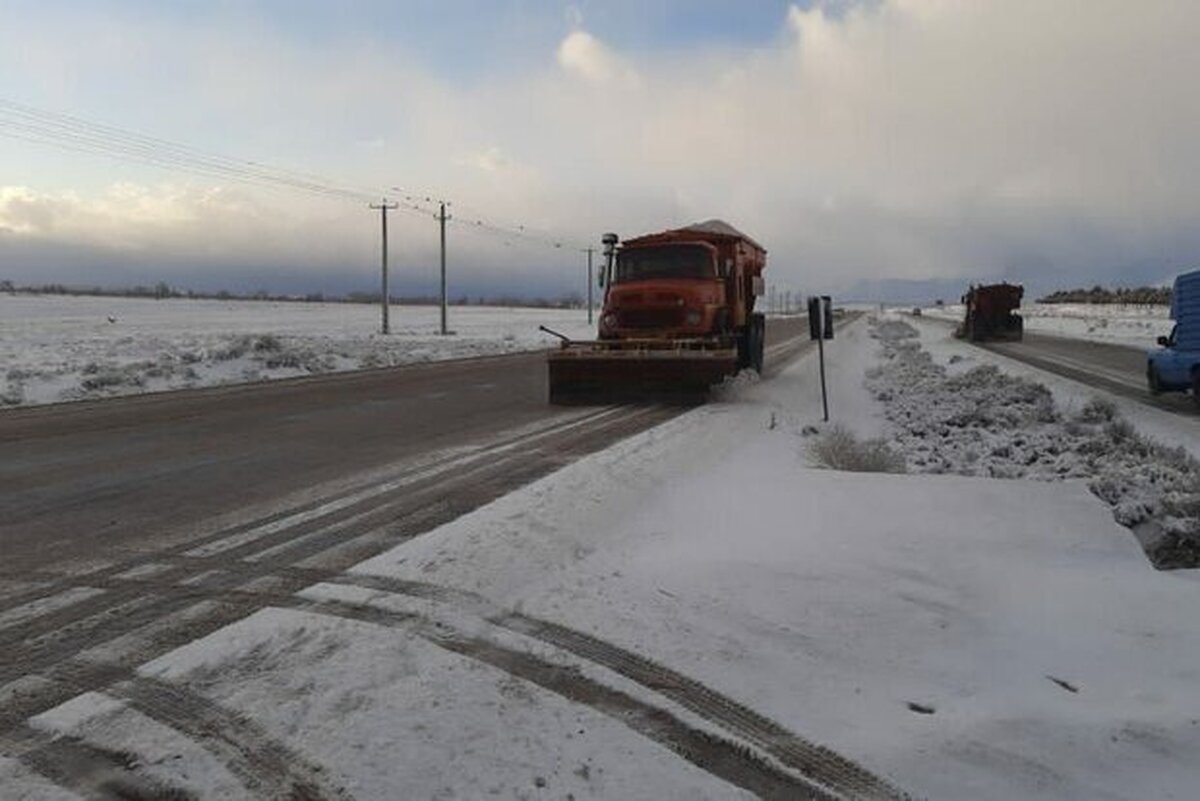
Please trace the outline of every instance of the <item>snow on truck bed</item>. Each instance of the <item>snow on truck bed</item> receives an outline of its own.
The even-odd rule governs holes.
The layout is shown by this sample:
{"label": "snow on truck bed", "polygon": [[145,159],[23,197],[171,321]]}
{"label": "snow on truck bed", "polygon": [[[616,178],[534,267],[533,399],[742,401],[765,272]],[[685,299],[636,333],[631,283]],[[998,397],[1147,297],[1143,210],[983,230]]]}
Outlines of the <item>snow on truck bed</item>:
{"label": "snow on truck bed", "polygon": [[[773,719],[802,738],[821,743],[919,797],[935,799],[1191,798],[1200,779],[1200,631],[1194,615],[1200,592],[1194,571],[1155,572],[1132,536],[1080,480],[1051,483],[942,475],[863,474],[813,468],[810,447],[822,425],[815,359],[810,354],[769,382],[742,382],[719,401],[640,434],[354,568],[352,581],[330,581],[302,592],[303,599],[408,615],[413,629],[387,628],[272,608],[143,667],[146,676],[187,684],[281,738],[357,798],[740,798],[746,795],[606,715],[494,667],[432,645],[439,630],[480,637],[563,664],[565,670],[707,727],[668,696],[674,679],[656,689],[488,622],[509,618],[553,620],[639,656]],[[885,433],[889,424],[863,387],[863,372],[877,361],[877,343],[857,324],[827,347],[834,418],[861,437]],[[170,750],[136,714],[104,698],[84,697],[42,717],[41,727],[103,741],[111,748]],[[230,779],[199,747],[184,745],[189,759],[148,761],[164,777],[178,781],[181,761],[204,790],[228,786]],[[386,589],[392,585],[441,589],[416,598]]]}

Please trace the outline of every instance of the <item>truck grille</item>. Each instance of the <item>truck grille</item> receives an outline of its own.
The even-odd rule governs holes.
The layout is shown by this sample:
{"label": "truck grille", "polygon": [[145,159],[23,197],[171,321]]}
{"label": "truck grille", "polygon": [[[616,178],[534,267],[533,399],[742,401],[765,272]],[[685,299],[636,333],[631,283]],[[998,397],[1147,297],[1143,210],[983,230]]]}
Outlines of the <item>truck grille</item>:
{"label": "truck grille", "polygon": [[618,324],[620,328],[639,329],[673,328],[682,326],[684,310],[680,308],[661,308],[659,309],[634,309],[622,310],[618,312]]}

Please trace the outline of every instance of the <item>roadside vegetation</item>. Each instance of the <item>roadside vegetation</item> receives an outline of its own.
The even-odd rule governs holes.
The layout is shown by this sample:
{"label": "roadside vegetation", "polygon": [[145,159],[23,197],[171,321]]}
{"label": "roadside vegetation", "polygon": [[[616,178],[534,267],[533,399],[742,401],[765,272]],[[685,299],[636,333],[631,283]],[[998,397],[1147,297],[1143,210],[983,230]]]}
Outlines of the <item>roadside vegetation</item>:
{"label": "roadside vegetation", "polygon": [[1041,298],[1036,302],[1048,304],[1067,303],[1100,304],[1160,305],[1170,305],[1172,290],[1168,287],[1145,287],[1108,289],[1098,285],[1088,289],[1059,290]]}
{"label": "roadside vegetation", "polygon": [[859,472],[905,473],[906,469],[905,458],[881,438],[859,439],[849,430],[839,425],[835,425],[812,440],[807,448],[810,458],[819,465],[830,469]]}
{"label": "roadside vegetation", "polygon": [[[79,286],[56,283],[37,285],[18,285],[10,280],[0,280],[0,293],[12,295],[38,295],[145,298],[158,300],[171,299],[260,301],[306,303],[339,303],[378,304],[382,300],[380,291],[351,291],[343,294],[319,292],[297,293],[272,293],[265,289],[241,292],[224,289],[209,291],[180,288],[161,281],[155,284],[123,287]],[[463,293],[447,300],[450,306],[481,306],[525,308],[584,308],[585,301],[579,292],[567,292],[555,297],[503,295],[478,295],[473,298]],[[396,295],[389,293],[391,303],[396,305],[419,306],[435,306],[441,303],[439,295]]]}

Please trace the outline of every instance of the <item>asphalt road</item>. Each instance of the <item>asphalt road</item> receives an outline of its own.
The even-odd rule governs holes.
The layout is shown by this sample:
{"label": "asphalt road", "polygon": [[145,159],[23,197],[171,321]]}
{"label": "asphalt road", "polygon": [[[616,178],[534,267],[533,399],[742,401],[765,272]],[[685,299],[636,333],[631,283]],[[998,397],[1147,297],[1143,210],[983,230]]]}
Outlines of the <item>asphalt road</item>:
{"label": "asphalt road", "polygon": [[[548,406],[544,354],[535,353],[223,388],[0,411],[0,581],[36,573],[62,574],[95,567],[122,557],[182,543],[241,516],[264,514],[307,497],[336,493],[342,486],[374,481],[376,475],[452,452],[482,447],[505,432],[537,431],[582,413]],[[548,472],[581,448],[595,450],[679,412],[674,408],[647,415],[618,414],[625,424],[604,426],[604,435],[584,428],[543,466]],[[777,365],[803,342],[786,343],[807,325],[804,319],[772,320],[768,329],[769,365]]]}
{"label": "asphalt road", "polygon": [[983,343],[982,347],[1046,370],[1116,394],[1136,400],[1150,406],[1183,415],[1200,416],[1200,409],[1190,395],[1182,393],[1166,393],[1154,397],[1148,390],[1146,375],[1146,351],[1138,348],[1027,333],[1021,343]]}

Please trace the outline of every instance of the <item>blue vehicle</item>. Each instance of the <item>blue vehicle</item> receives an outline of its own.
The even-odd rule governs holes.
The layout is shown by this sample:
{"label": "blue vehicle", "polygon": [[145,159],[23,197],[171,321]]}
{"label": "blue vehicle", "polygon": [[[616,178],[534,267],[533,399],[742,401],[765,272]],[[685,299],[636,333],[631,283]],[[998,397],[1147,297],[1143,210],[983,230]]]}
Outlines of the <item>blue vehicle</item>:
{"label": "blue vehicle", "polygon": [[1190,389],[1196,402],[1200,406],[1200,269],[1177,276],[1174,285],[1170,317],[1176,321],[1170,336],[1157,338],[1162,347],[1148,354],[1147,377],[1151,393],[1156,394],[1165,391],[1184,391]]}

